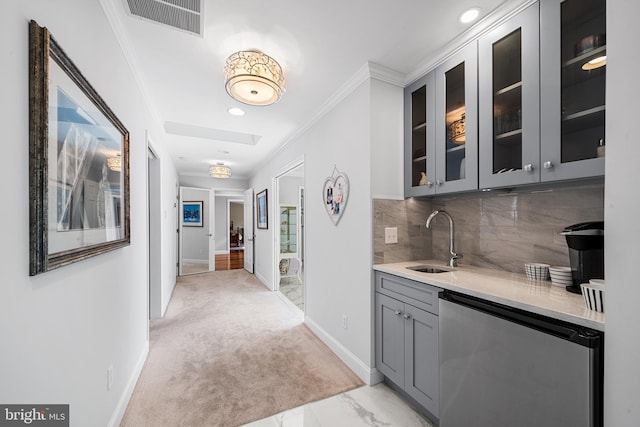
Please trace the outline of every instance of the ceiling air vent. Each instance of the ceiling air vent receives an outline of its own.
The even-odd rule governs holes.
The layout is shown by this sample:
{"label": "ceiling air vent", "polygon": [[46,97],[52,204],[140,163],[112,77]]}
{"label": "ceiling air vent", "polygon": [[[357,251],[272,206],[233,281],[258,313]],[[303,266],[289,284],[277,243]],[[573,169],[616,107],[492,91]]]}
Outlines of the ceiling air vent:
{"label": "ceiling air vent", "polygon": [[202,14],[203,0],[124,0],[125,6],[131,15],[177,29],[201,36],[203,27]]}

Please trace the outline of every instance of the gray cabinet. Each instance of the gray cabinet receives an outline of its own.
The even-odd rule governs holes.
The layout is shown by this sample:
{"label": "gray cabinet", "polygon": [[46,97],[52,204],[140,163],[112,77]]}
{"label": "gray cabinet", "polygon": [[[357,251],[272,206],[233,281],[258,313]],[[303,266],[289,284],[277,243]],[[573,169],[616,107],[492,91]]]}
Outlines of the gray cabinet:
{"label": "gray cabinet", "polygon": [[407,88],[405,94],[405,197],[432,195],[488,188],[495,188],[603,176],[605,161],[606,0],[540,0],[465,47],[423,78]]}
{"label": "gray cabinet", "polygon": [[438,295],[439,289],[428,285],[384,273],[376,273],[376,307],[375,311],[376,361],[377,369],[437,418],[439,413],[439,370],[438,347]]}
{"label": "gray cabinet", "polygon": [[540,0],[540,13],[541,43],[540,49],[541,89],[541,121],[541,181],[549,181],[598,176],[604,175],[604,148],[605,124],[606,31],[606,0]]}
{"label": "gray cabinet", "polygon": [[539,50],[539,7],[536,3],[480,38],[478,42],[479,58],[479,79],[480,83],[479,100],[480,117],[479,124],[480,143],[479,166],[479,187],[486,188],[534,183],[540,181],[540,131]]}
{"label": "gray cabinet", "polygon": [[436,113],[435,158],[433,164],[436,173],[434,185],[436,194],[455,192],[478,189],[478,90],[477,47],[475,43],[472,42],[435,69]]}
{"label": "gray cabinet", "polygon": [[478,157],[477,118],[477,49],[475,43],[471,43],[427,75],[405,88],[405,197],[430,195],[472,190],[478,188],[477,161]]}
{"label": "gray cabinet", "polygon": [[[423,196],[436,193],[433,183],[435,179],[435,103],[434,74],[430,73],[412,84],[406,87],[404,92],[405,136],[404,158],[405,197]],[[431,185],[426,185],[428,180]]]}

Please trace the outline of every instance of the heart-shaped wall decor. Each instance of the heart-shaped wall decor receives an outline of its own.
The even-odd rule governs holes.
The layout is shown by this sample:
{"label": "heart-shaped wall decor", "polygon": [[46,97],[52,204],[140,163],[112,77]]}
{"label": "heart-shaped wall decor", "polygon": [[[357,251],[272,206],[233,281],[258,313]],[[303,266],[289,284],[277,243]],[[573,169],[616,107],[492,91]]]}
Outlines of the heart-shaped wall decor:
{"label": "heart-shaped wall decor", "polygon": [[324,183],[322,195],[325,208],[334,225],[337,225],[344,213],[349,195],[349,182],[347,176],[343,173],[339,172],[335,166],[332,176],[326,178]]}

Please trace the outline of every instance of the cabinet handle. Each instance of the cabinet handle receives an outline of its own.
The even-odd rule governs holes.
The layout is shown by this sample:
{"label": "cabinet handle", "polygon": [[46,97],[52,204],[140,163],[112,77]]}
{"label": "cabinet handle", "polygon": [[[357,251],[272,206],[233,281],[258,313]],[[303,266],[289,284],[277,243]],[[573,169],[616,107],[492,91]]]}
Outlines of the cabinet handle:
{"label": "cabinet handle", "polygon": [[543,163],[543,167],[546,169],[550,169],[553,168],[554,165],[553,164],[551,161],[547,161]]}
{"label": "cabinet handle", "polygon": [[429,181],[427,181],[427,187],[431,188],[433,186],[433,182]]}
{"label": "cabinet handle", "polygon": [[436,183],[439,187],[440,186],[443,184],[443,181],[442,181],[438,179],[437,181],[436,179]]}
{"label": "cabinet handle", "polygon": [[524,171],[528,172],[532,172],[534,168],[532,164],[525,164],[523,168]]}
{"label": "cabinet handle", "polygon": [[396,309],[395,314],[396,316],[400,316],[402,313],[401,311],[397,310]]}
{"label": "cabinet handle", "polygon": [[403,318],[406,320],[409,320],[411,317],[411,315],[409,314],[404,314]]}

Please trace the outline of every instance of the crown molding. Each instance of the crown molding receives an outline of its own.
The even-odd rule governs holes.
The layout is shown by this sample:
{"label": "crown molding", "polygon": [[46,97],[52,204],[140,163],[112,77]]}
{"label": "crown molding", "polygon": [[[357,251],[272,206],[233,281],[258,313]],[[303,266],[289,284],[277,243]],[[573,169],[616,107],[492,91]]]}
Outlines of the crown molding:
{"label": "crown molding", "polygon": [[438,50],[438,54],[426,58],[420,62],[414,71],[409,73],[405,76],[404,85],[406,86],[414,82],[443,63],[470,43],[474,42],[480,37],[496,28],[539,0],[510,0],[503,3],[484,17],[474,25],[457,37]]}

